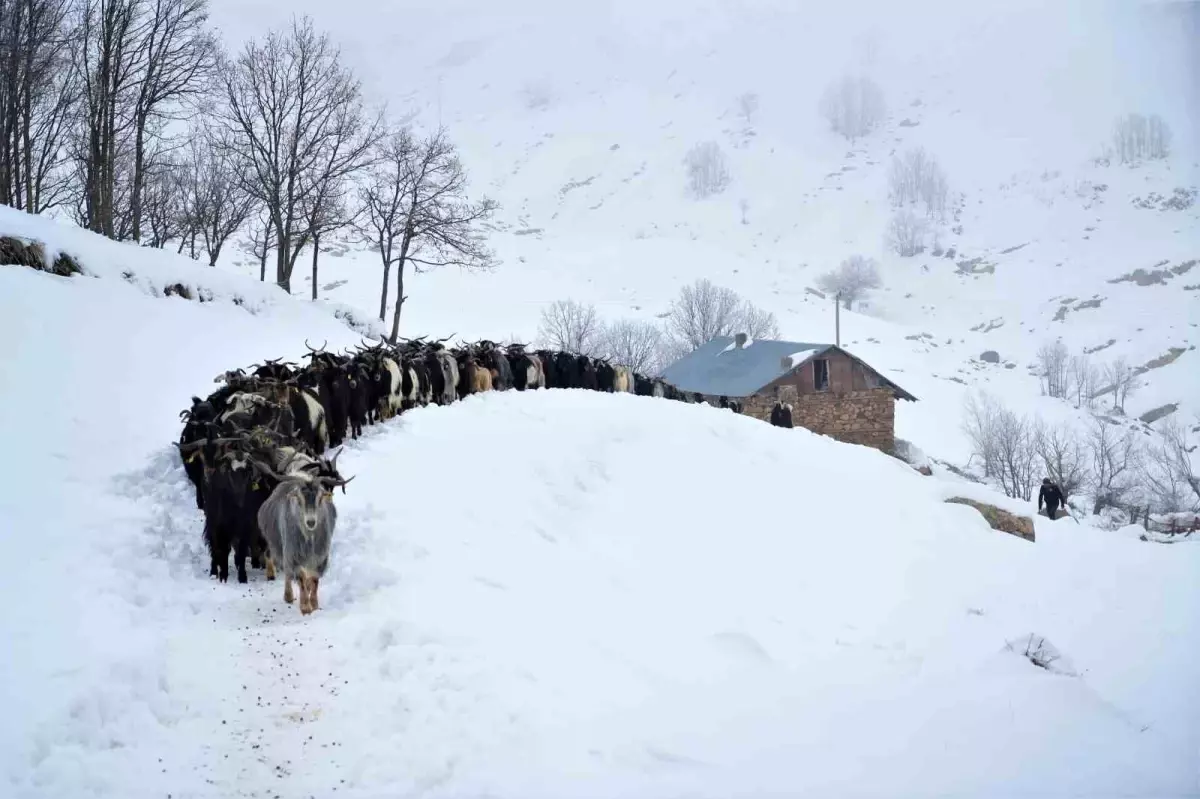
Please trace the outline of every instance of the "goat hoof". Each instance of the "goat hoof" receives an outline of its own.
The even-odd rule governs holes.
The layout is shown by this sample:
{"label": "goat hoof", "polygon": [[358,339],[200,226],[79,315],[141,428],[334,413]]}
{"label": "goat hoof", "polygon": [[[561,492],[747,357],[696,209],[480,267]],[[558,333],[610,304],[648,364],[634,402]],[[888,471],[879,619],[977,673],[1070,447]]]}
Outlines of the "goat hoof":
{"label": "goat hoof", "polygon": [[274,575],[267,575],[266,579],[268,580],[266,581],[273,581],[276,579]]}
{"label": "goat hoof", "polygon": [[248,575],[243,572],[238,572],[237,578],[239,583],[248,583]]}

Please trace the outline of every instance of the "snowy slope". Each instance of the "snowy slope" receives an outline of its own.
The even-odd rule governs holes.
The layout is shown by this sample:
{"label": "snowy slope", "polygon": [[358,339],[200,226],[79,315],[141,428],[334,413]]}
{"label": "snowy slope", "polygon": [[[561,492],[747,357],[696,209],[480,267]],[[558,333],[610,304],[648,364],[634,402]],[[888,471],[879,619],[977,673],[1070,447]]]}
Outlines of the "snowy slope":
{"label": "snowy slope", "polygon": [[[0,769],[13,796],[416,796],[607,796],[825,794],[1184,794],[1199,790],[1200,702],[1192,676],[1200,662],[1200,547],[1156,546],[1067,522],[1038,524],[1036,545],[990,530],[973,510],[941,502],[956,489],[875,451],[709,409],[644,398],[558,391],[476,397],[452,407],[422,409],[371,431],[338,462],[355,480],[338,500],[340,519],[321,612],[302,618],[257,571],[248,586],[209,582],[191,490],[172,448],[179,409],[225,368],[296,351],[306,336],[344,347],[357,335],[320,308],[284,299],[253,314],[231,303],[158,298],[120,279],[60,278],[12,267],[0,269],[0,336],[8,343],[0,377],[0,437],[10,445],[0,508],[0,559],[12,566],[1,586],[0,637],[17,656],[1,661]],[[1031,635],[1044,636],[1063,656],[1047,671],[1019,655]],[[81,261],[98,260],[106,244],[64,232],[81,250]],[[230,275],[227,287],[249,296],[256,287]]]}
{"label": "snowy slope", "polygon": [[[834,333],[830,304],[806,292],[820,275],[854,252],[880,258],[885,285],[861,312],[842,316],[845,342],[924,401],[899,409],[899,433],[942,457],[963,461],[961,435],[945,419],[959,417],[963,384],[987,388],[1023,410],[1039,406],[1037,382],[1026,372],[1039,346],[1061,337],[1074,353],[1114,342],[1093,357],[1097,363],[1121,357],[1138,366],[1193,343],[1200,318],[1200,265],[1157,286],[1113,281],[1138,269],[1162,269],[1200,258],[1200,204],[1182,211],[1135,208],[1134,199],[1200,185],[1200,98],[1191,82],[1198,57],[1186,23],[1137,2],[870,3],[706,2],[506,3],[501,7],[470,1],[407,4],[395,12],[362,2],[215,4],[215,17],[231,47],[303,11],[340,41],[372,97],[388,103],[392,116],[427,128],[442,121],[462,148],[476,190],[502,202],[493,242],[504,264],[486,276],[447,270],[410,279],[404,329],[411,334],[532,338],[544,305],[568,297],[595,304],[606,317],[656,318],[684,284],[702,276],[731,287],[778,315],[785,338],[829,341]],[[892,155],[919,144],[939,159],[964,203],[960,219],[945,224],[940,242],[957,256],[900,258],[886,253],[887,171]],[[829,132],[816,111],[822,89],[845,71],[865,72],[882,84],[891,111],[882,130],[852,146]],[[1164,114],[1175,131],[1176,154],[1168,164],[1135,169],[1095,166],[1116,115],[1136,109]],[[1174,401],[1185,419],[1200,411],[1200,354],[1188,350],[1176,362],[1148,373],[1126,407],[1132,417]],[[366,309],[378,307],[378,265],[370,252],[327,257],[323,281],[340,282],[327,296]],[[729,161],[733,184],[724,194],[699,203],[684,194],[683,156],[705,139],[719,142]],[[759,95],[759,111],[740,117],[736,98],[747,91]],[[997,350],[1015,371],[977,361],[984,350]],[[956,263],[975,259],[980,273],[962,275]],[[225,268],[256,271],[231,253]]]}

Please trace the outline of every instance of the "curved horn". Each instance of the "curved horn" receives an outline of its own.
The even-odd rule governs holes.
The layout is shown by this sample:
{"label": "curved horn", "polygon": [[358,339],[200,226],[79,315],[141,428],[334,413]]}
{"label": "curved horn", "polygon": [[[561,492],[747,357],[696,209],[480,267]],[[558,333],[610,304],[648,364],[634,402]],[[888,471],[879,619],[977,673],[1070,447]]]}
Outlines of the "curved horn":
{"label": "curved horn", "polygon": [[287,478],[279,474],[272,468],[261,460],[254,458],[250,459],[256,469],[265,474],[280,482],[284,482]]}

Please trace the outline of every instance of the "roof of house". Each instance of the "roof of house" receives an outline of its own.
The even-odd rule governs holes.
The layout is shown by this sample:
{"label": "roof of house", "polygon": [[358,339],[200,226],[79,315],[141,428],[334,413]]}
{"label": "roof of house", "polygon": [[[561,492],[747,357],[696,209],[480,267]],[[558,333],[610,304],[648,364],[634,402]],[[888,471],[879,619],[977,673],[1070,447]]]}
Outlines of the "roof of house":
{"label": "roof of house", "polygon": [[[719,336],[672,364],[663,371],[662,378],[680,390],[712,396],[743,397],[752,395],[783,375],[797,368],[810,359],[832,349],[843,352],[877,374],[876,370],[855,356],[832,344],[795,342],[772,340],[749,340],[742,348],[738,348],[733,337]],[[916,400],[914,396],[880,375],[884,384],[894,389],[898,398]]]}

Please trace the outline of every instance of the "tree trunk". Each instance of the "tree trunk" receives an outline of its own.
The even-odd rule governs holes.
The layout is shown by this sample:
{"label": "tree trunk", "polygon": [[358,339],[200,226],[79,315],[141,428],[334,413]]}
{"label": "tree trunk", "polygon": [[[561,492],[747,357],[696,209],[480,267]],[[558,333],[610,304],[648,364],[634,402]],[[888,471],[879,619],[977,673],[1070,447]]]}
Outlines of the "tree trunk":
{"label": "tree trunk", "polygon": [[144,131],[146,123],[145,119],[139,117],[135,122],[134,169],[132,186],[130,194],[132,227],[131,234],[134,242],[140,244],[141,240],[142,197],[145,178],[145,167],[144,163],[145,153]]}
{"label": "tree trunk", "polygon": [[262,252],[260,256],[260,282],[265,282],[266,266],[267,265],[268,249],[265,240]]}
{"label": "tree trunk", "polygon": [[276,232],[275,240],[277,245],[276,260],[276,282],[284,291],[290,293],[290,272],[289,251],[291,247],[290,238],[284,235],[282,219],[277,217],[273,222]]}
{"label": "tree trunk", "polygon": [[314,234],[313,239],[312,270],[312,285],[311,289],[312,297],[314,301],[318,299],[318,270],[319,248],[319,234]]}
{"label": "tree trunk", "polygon": [[403,260],[398,266],[396,284],[397,289],[392,328],[390,340],[394,344],[398,339],[399,324],[401,314],[402,306],[406,298],[403,293]]}
{"label": "tree trunk", "polygon": [[390,280],[390,264],[385,261],[383,272],[379,319],[381,323],[386,321],[386,310],[389,284]]}

